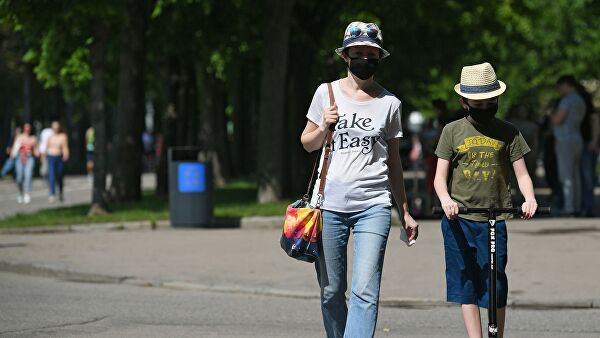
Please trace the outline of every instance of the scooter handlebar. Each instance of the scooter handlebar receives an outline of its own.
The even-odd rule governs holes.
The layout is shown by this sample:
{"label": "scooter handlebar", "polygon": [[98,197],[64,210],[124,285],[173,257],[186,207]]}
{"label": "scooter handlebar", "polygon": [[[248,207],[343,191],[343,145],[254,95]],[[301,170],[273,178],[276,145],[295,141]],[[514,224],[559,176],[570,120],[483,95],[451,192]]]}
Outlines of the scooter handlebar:
{"label": "scooter handlebar", "polygon": [[[491,212],[495,214],[509,213],[512,214],[521,214],[522,212],[521,207],[511,208],[477,208],[459,207],[459,214],[480,213],[487,214]],[[536,215],[551,215],[551,207],[538,207],[536,210]],[[440,215],[445,213],[442,207],[437,206],[433,207],[432,211],[434,215]]]}

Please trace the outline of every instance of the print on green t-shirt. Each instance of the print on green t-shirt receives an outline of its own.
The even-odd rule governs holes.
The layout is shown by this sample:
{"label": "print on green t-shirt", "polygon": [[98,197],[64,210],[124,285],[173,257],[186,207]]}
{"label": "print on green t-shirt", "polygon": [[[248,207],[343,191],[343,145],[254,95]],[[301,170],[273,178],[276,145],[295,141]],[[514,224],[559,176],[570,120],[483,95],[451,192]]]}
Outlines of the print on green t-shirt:
{"label": "print on green t-shirt", "polygon": [[[440,158],[451,161],[449,177],[449,191],[451,198],[461,206],[470,207],[511,207],[510,176],[513,162],[523,157],[530,150],[523,137],[517,129],[510,123],[496,119],[484,126],[471,123],[466,117],[446,125],[443,130],[435,153]],[[466,219],[481,221],[488,220],[485,215],[460,215]],[[511,215],[499,215],[498,220],[507,219]]]}

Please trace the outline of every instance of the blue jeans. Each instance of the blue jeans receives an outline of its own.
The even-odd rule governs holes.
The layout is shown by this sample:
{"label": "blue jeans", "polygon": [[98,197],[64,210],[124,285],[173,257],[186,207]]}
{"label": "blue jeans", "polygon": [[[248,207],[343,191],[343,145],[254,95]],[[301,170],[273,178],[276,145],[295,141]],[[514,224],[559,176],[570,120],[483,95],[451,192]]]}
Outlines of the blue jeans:
{"label": "blue jeans", "polygon": [[[33,173],[34,161],[33,156],[28,156],[24,164],[19,155],[16,159],[16,177],[17,183],[19,190],[20,195],[25,191],[25,193],[29,193],[31,190],[31,181]],[[23,191],[23,182],[24,184],[25,190]]]}
{"label": "blue jeans", "polygon": [[51,196],[55,196],[55,186],[58,185],[59,193],[62,194],[63,190],[64,163],[61,155],[57,156],[49,155],[47,157],[47,167],[48,165],[47,171],[49,186],[49,191]]}
{"label": "blue jeans", "polygon": [[596,183],[595,170],[596,172],[596,162],[598,155],[586,148],[583,151],[581,159],[581,167],[582,201],[582,212],[590,214],[594,212],[595,202],[594,190]]}
{"label": "blue jeans", "polygon": [[[347,213],[323,210],[323,228],[319,259],[315,264],[318,280],[321,290],[321,309],[327,337],[356,337],[360,338],[373,337],[376,325],[381,279],[385,250],[391,222],[391,208],[387,206],[375,206],[363,211]],[[345,294],[347,287],[347,247],[351,229],[354,237],[354,251],[352,273],[352,283],[349,305],[347,307]]]}
{"label": "blue jeans", "polygon": [[582,193],[580,165],[583,147],[581,140],[569,141],[561,141],[557,140],[555,144],[557,160],[559,179],[562,186],[564,199],[564,212],[569,214],[578,213],[581,209],[581,199]]}

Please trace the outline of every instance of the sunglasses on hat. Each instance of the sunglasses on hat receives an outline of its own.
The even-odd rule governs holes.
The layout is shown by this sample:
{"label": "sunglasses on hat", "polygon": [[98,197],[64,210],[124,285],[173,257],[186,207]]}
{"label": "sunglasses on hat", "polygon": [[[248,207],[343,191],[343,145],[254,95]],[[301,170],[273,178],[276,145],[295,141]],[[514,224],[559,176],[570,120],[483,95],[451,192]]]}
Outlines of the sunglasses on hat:
{"label": "sunglasses on hat", "polygon": [[357,26],[353,26],[355,27],[350,28],[349,34],[351,38],[357,38],[364,34],[373,39],[377,39],[379,32],[375,27],[371,26],[368,27],[364,30]]}

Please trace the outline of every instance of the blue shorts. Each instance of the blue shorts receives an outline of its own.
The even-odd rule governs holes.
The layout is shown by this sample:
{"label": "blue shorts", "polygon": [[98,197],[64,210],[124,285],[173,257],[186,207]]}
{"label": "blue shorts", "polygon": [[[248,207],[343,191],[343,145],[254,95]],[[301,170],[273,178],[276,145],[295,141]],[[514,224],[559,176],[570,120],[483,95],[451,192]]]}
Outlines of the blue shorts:
{"label": "blue shorts", "polygon": [[[462,304],[475,304],[484,308],[488,307],[489,295],[488,291],[489,285],[488,228],[488,223],[468,220],[460,218],[453,220],[449,220],[444,216],[441,222],[444,242],[446,269],[447,301]],[[497,281],[497,308],[503,308],[507,305],[508,282],[505,270],[507,263],[507,230],[505,221],[497,221],[496,226]]]}

